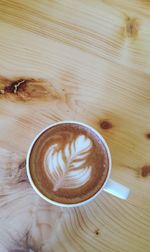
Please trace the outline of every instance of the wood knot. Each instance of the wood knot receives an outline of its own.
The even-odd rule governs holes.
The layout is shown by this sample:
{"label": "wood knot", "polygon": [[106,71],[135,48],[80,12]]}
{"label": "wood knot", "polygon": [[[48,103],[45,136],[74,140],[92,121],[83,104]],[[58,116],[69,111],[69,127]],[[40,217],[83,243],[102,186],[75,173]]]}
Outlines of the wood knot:
{"label": "wood knot", "polygon": [[20,101],[26,101],[34,99],[35,100],[44,98],[43,99],[45,100],[46,96],[48,98],[57,99],[59,98],[57,93],[50,83],[48,83],[48,81],[42,79],[24,78],[20,78],[16,80],[13,80],[5,79],[1,77],[0,80],[2,79],[2,80],[1,86],[3,86],[0,91],[1,97],[17,99],[15,100]]}
{"label": "wood knot", "polygon": [[145,138],[150,139],[150,133],[148,133],[144,135],[147,137]]}
{"label": "wood knot", "polygon": [[150,166],[143,166],[141,169],[141,176],[143,177],[147,177],[150,173]]}
{"label": "wood knot", "polygon": [[137,38],[139,30],[139,23],[137,18],[128,17],[127,16],[125,20],[125,24],[121,29],[121,33],[123,37],[125,37],[135,39]]}
{"label": "wood knot", "polygon": [[103,130],[107,130],[112,128],[113,126],[111,122],[107,120],[102,120],[104,121],[100,121],[100,126]]}
{"label": "wood knot", "polygon": [[66,88],[61,89],[55,88],[55,86],[48,80],[44,79],[40,79],[23,77],[15,78],[15,80],[4,78],[6,77],[0,76],[0,99],[7,99],[12,100],[18,102],[26,102],[34,100],[35,101],[39,101],[37,100],[44,101],[53,101],[58,100],[61,102],[66,102],[66,103],[70,102],[70,98],[68,93],[66,92]]}
{"label": "wood knot", "polygon": [[98,236],[100,233],[100,229],[97,229],[93,232]]}
{"label": "wood knot", "polygon": [[22,79],[18,79],[20,80],[12,81],[9,85],[5,86],[3,90],[1,90],[1,92],[3,91],[3,93],[13,93],[15,94],[19,91],[24,90],[25,86],[26,86],[27,80]]}

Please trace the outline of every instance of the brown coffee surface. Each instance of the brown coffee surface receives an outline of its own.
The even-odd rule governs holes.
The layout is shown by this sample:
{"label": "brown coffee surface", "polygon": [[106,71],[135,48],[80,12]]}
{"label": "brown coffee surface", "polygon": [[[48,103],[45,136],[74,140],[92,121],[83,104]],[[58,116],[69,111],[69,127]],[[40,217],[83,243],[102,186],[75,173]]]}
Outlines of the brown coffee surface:
{"label": "brown coffee surface", "polygon": [[92,197],[101,188],[105,181],[108,173],[109,163],[108,155],[104,145],[96,133],[84,126],[74,123],[66,123],[62,124],[59,124],[52,127],[43,132],[33,145],[30,156],[29,161],[30,172],[33,182],[40,192],[49,199],[65,204],[75,204],[86,200]]}

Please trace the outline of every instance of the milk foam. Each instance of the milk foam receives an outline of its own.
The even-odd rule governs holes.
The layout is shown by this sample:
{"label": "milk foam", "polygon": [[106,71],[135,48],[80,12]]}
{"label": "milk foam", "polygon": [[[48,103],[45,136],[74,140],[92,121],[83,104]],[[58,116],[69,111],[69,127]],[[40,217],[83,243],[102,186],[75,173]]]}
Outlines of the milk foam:
{"label": "milk foam", "polygon": [[71,143],[67,143],[67,141],[66,140],[66,144],[63,149],[60,149],[60,143],[58,143],[51,145],[46,154],[44,163],[45,165],[45,170],[47,174],[53,185],[53,191],[56,191],[62,188],[69,189],[79,188],[89,181],[90,177],[91,177],[92,167],[87,165],[87,162],[88,158],[92,151],[92,146],[93,146],[92,142],[89,138],[84,135],[79,135],[79,136],[74,139],[73,139]]}

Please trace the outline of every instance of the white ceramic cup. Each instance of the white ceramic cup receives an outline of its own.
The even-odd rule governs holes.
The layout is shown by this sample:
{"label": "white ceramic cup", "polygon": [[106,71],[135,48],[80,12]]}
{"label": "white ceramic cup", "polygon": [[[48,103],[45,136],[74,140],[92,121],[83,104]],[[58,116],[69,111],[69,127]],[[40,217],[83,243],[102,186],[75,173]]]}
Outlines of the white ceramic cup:
{"label": "white ceramic cup", "polygon": [[[121,184],[110,179],[110,175],[112,167],[112,161],[110,151],[106,142],[104,139],[95,129],[88,125],[77,121],[61,121],[51,125],[44,129],[36,136],[31,144],[27,154],[26,163],[26,168],[28,177],[31,185],[38,195],[49,203],[59,206],[64,207],[75,207],[83,205],[90,202],[94,199],[103,191],[105,191],[121,199],[127,200],[129,193],[130,190],[128,188]],[[65,124],[65,123],[70,124],[74,123],[82,126],[90,130],[97,135],[105,147],[106,149],[109,160],[109,167],[106,179],[104,183],[97,193],[88,199],[84,201],[78,203],[72,204],[67,204],[61,203],[51,200],[41,193],[36,186],[33,181],[30,172],[29,161],[32,148],[37,139],[38,139],[43,132],[50,128],[58,125]]]}

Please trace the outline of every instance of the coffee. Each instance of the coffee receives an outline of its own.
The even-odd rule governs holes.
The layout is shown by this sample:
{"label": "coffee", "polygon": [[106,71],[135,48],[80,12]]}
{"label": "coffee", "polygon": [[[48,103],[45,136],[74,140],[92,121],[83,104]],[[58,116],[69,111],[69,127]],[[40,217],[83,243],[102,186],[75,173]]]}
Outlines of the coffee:
{"label": "coffee", "polygon": [[34,143],[31,150],[29,160],[30,175],[34,184],[39,191],[50,200],[64,204],[76,204],[84,201],[96,194],[103,185],[107,177],[109,166],[109,160],[106,148],[98,135],[92,130],[86,126],[75,123],[61,123],[53,126],[45,130],[37,139]]}

